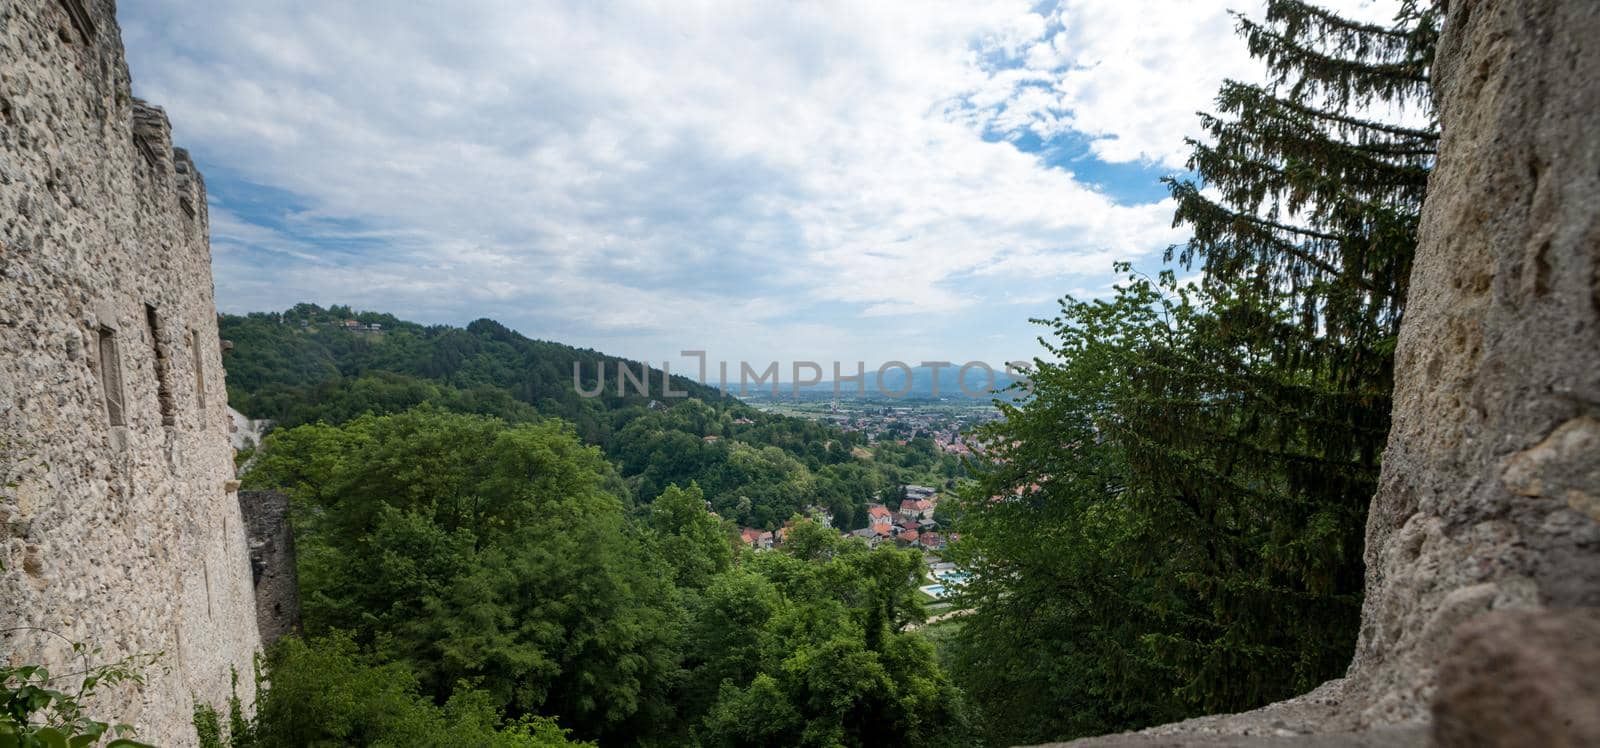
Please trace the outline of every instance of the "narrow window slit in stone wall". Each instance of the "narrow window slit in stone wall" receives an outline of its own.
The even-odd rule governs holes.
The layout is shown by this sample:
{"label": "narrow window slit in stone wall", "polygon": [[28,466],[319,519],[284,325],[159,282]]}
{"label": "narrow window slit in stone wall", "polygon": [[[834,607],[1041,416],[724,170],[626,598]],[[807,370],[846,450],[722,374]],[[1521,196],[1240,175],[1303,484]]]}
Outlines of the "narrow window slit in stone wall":
{"label": "narrow window slit in stone wall", "polygon": [[176,413],[175,402],[169,381],[170,365],[167,348],[164,341],[159,316],[154,306],[146,304],[147,327],[151,338],[158,392],[158,403],[163,425],[172,427],[176,422]]}
{"label": "narrow window slit in stone wall", "polygon": [[134,139],[135,144],[138,149],[152,169],[159,171],[160,167],[160,158],[149,141],[142,137],[136,135]]}
{"label": "narrow window slit in stone wall", "polygon": [[85,42],[89,42],[93,40],[96,34],[96,28],[91,17],[80,0],[60,0],[60,4],[63,6],[74,25],[78,30]]}
{"label": "narrow window slit in stone wall", "polygon": [[205,374],[201,344],[202,338],[198,330],[191,329],[189,336],[192,354],[195,380],[195,391],[198,408],[203,412],[206,408],[206,397]]}
{"label": "narrow window slit in stone wall", "polygon": [[111,426],[126,426],[125,410],[120,363],[114,330],[102,326],[98,331],[99,371],[108,421]]}

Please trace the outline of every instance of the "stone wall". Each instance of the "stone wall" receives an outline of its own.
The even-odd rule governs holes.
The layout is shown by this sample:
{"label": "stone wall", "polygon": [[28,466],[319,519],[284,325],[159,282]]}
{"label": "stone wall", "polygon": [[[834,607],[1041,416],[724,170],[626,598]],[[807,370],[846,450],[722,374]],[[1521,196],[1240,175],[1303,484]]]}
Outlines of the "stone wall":
{"label": "stone wall", "polygon": [[1425,720],[1438,663],[1457,626],[1493,609],[1600,606],[1600,4],[1590,0],[1455,0],[1450,3],[1434,71],[1442,138],[1437,168],[1432,174],[1397,357],[1394,419],[1378,491],[1370,510],[1366,549],[1368,580],[1360,640],[1349,678],[1350,707],[1362,725]]}
{"label": "stone wall", "polygon": [[264,644],[269,644],[287,633],[298,631],[300,626],[300,613],[295,555],[288,494],[276,491],[239,491],[239,501],[246,528],[260,634]]}
{"label": "stone wall", "polygon": [[172,147],[165,113],[133,98],[112,0],[11,0],[0,4],[0,431],[8,489],[0,490],[0,630],[27,627],[0,635],[0,657],[11,663],[43,660],[59,673],[71,670],[65,645],[44,630],[99,648],[94,659],[105,661],[136,653],[163,653],[144,686],[108,688],[93,706],[95,714],[136,725],[143,739],[165,745],[194,744],[190,718],[194,698],[223,705],[232,669],[239,671],[241,696],[253,698],[252,656],[259,646],[245,537],[235,491],[211,274],[204,183],[187,154]]}

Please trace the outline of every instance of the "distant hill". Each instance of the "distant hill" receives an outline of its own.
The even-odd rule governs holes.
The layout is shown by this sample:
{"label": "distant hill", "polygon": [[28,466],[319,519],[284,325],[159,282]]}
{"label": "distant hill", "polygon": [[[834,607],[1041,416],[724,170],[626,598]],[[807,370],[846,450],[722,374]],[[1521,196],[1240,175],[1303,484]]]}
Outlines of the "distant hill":
{"label": "distant hill", "polygon": [[[993,383],[991,387],[988,371],[978,367],[970,368],[963,378],[958,366],[933,368],[929,367],[912,367],[908,397],[941,397],[990,399],[992,390],[1004,390],[1017,380],[1004,372],[1003,365],[993,371]],[[869,372],[867,379],[867,388],[880,394],[893,393],[906,389],[907,375],[904,369],[897,367],[884,372],[881,391],[878,387],[876,372]],[[853,383],[845,382],[846,387]]]}
{"label": "distant hill", "polygon": [[[425,326],[382,313],[354,311],[348,307],[301,304],[283,312],[220,316],[220,335],[234,344],[226,359],[230,404],[252,418],[269,418],[285,426],[322,419],[337,423],[365,412],[396,412],[424,402],[515,420],[551,415],[572,421],[590,441],[600,441],[611,426],[609,412],[648,403],[661,396],[661,371],[649,368],[649,397],[630,386],[624,395],[617,394],[618,364],[639,372],[640,363],[554,342],[530,339],[490,319],[479,319],[463,328],[445,325]],[[733,399],[693,380],[673,375],[673,388],[714,405],[734,403]],[[593,391],[600,367],[605,369],[604,390],[594,399],[580,396],[573,384],[573,364],[577,362],[585,391]]]}
{"label": "distant hill", "polygon": [[[853,530],[866,524],[866,505],[906,484],[947,485],[964,474],[961,462],[926,437],[877,443],[868,453],[866,435],[806,419],[761,411],[715,389],[675,375],[671,386],[688,397],[663,398],[660,370],[649,369],[650,395],[616,391],[618,364],[638,373],[641,364],[591,350],[529,338],[485,318],[464,327],[418,325],[387,314],[302,304],[283,312],[220,316],[220,334],[233,344],[225,357],[230,405],[250,417],[270,419],[283,428],[319,422],[337,426],[367,414],[396,414],[424,405],[447,411],[497,417],[513,423],[559,418],[572,423],[583,440],[602,449],[620,477],[616,492],[640,503],[651,501],[671,485],[698,485],[719,515],[741,525],[772,530],[808,507],[826,507],[840,528]],[[579,395],[571,377],[575,361],[580,366],[582,390],[593,392],[599,367],[606,371],[604,392],[592,398]]]}

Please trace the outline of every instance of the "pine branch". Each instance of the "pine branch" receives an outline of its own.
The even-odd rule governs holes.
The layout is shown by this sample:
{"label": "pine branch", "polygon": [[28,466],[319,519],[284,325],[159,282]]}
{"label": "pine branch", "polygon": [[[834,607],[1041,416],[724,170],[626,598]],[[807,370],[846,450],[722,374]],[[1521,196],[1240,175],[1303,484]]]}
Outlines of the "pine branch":
{"label": "pine branch", "polygon": [[1342,70],[1366,75],[1376,79],[1391,79],[1426,85],[1431,81],[1422,71],[1426,69],[1426,60],[1415,58],[1378,62],[1366,62],[1334,56],[1301,44],[1271,29],[1240,15],[1238,24],[1245,34],[1252,57],[1265,57],[1274,68],[1282,66],[1274,61],[1276,56],[1296,60],[1301,65],[1308,65],[1323,70]]}
{"label": "pine branch", "polygon": [[1270,197],[1274,205],[1267,215],[1276,216],[1280,207],[1286,207],[1291,214],[1301,214],[1308,204],[1313,208],[1304,216],[1311,225],[1320,225],[1338,211],[1372,215],[1385,211],[1401,210],[1411,215],[1418,211],[1425,192],[1424,185],[1399,185],[1361,173],[1341,179],[1301,162],[1293,170],[1274,163],[1223,152],[1201,143],[1190,141],[1192,150],[1188,165],[1190,169],[1206,175],[1208,183],[1223,191],[1227,204],[1259,210],[1262,203]]}
{"label": "pine branch", "polygon": [[1364,36],[1374,36],[1403,44],[1409,44],[1413,32],[1343,18],[1322,7],[1298,0],[1268,0],[1265,16],[1268,21],[1319,27],[1324,35],[1331,31],[1338,31],[1346,34]]}
{"label": "pine branch", "polygon": [[1344,180],[1362,174],[1370,183],[1389,182],[1399,188],[1425,189],[1428,172],[1426,154],[1386,153],[1380,149],[1343,142],[1293,119],[1242,117],[1238,122],[1231,122],[1201,114],[1202,124],[1217,140],[1217,151],[1259,160],[1271,159],[1303,163],[1323,171],[1331,178]]}
{"label": "pine branch", "polygon": [[1250,105],[1262,109],[1278,107],[1319,120],[1331,122],[1348,127],[1379,132],[1389,135],[1431,142],[1435,142],[1440,138],[1437,129],[1419,129],[1372,121],[1313,107],[1297,101],[1272,96],[1260,87],[1229,79],[1224,82],[1217,99],[1219,109],[1223,111],[1238,112],[1240,107]]}
{"label": "pine branch", "polygon": [[1395,62],[1368,63],[1333,56],[1299,44],[1248,19],[1241,19],[1239,25],[1246,38],[1251,56],[1264,59],[1279,85],[1286,83],[1291,73],[1297,76],[1292,87],[1293,95],[1299,97],[1320,90],[1341,106],[1348,105],[1353,94],[1360,100],[1369,100],[1374,97],[1390,101],[1425,96],[1430,80],[1427,74],[1427,60],[1414,58]]}
{"label": "pine branch", "polygon": [[[1168,179],[1169,190],[1179,204],[1173,225],[1192,224],[1203,248],[1211,244],[1215,233],[1220,229],[1264,248],[1268,247],[1328,276],[1346,280],[1369,292],[1387,297],[1394,295],[1392,290],[1380,288],[1364,277],[1347,273],[1328,261],[1273,233],[1282,230],[1337,246],[1351,237],[1295,227],[1231,210],[1204,197],[1192,183]],[[1241,231],[1242,225],[1252,227],[1255,231]],[[1213,271],[1208,261],[1208,272]]]}

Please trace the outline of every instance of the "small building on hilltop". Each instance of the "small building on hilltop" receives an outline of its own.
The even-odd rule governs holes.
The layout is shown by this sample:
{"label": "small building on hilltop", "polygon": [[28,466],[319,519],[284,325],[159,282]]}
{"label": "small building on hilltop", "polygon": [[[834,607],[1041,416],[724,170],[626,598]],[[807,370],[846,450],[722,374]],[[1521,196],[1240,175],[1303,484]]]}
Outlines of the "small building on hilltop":
{"label": "small building on hilltop", "polygon": [[240,697],[253,702],[252,663],[260,644],[248,551],[239,507],[210,264],[207,203],[203,180],[186,152],[172,147],[166,113],[133,97],[113,0],[15,0],[0,7],[0,269],[0,456],[0,560],[0,656],[8,664],[39,663],[62,675],[82,668],[66,641],[85,643],[98,663],[160,652],[143,682],[101,687],[90,707],[96,717],[135,725],[140,740],[161,745],[192,745],[197,740],[191,722],[195,700],[225,708],[232,672],[238,672]]}

